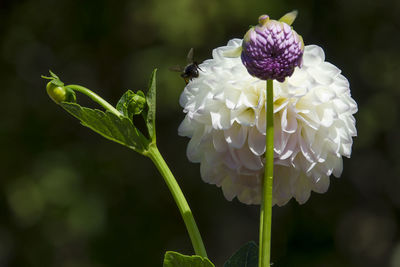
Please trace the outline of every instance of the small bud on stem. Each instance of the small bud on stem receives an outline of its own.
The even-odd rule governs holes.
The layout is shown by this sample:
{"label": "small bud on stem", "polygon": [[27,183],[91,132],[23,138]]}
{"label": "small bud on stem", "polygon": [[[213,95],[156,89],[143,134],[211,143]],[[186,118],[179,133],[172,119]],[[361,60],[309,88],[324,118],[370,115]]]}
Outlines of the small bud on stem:
{"label": "small bud on stem", "polygon": [[48,94],[53,101],[58,104],[62,102],[69,102],[76,103],[76,96],[73,90],[63,86],[58,86],[51,81],[46,85],[46,90]]}

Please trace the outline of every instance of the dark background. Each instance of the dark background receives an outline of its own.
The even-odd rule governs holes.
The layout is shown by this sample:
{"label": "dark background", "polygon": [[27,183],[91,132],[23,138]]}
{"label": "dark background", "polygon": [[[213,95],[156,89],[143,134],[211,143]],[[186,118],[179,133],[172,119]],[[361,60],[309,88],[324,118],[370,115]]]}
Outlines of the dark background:
{"label": "dark background", "polygon": [[[150,161],[126,148],[111,142],[85,128],[48,98],[45,89],[46,81],[39,77],[50,69],[57,73],[64,82],[85,85],[114,104],[126,89],[145,90],[152,69],[158,67],[158,105],[157,122],[159,147],[186,195],[196,218],[210,258],[219,266],[245,242],[258,239],[258,206],[243,205],[236,200],[229,202],[225,200],[220,189],[201,181],[198,164],[187,162],[185,151],[188,139],[177,136],[177,128],[184,116],[177,100],[185,85],[179,74],[168,71],[169,65],[184,64],[187,50],[194,46],[196,59],[200,62],[211,57],[212,48],[225,45],[230,38],[241,38],[251,24],[256,24],[258,16],[265,13],[276,19],[292,9],[299,9],[299,16],[294,25],[307,44],[317,44],[323,47],[328,61],[338,66],[350,81],[352,95],[360,106],[356,117],[359,136],[354,141],[352,158],[344,160],[344,172],[340,179],[332,178],[329,191],[322,195],[313,193],[309,201],[300,206],[293,199],[287,206],[274,208],[272,261],[276,267],[291,266],[400,266],[400,138],[399,134],[400,20],[400,1],[378,0],[300,1],[213,0],[83,1],[74,0],[0,1],[0,266],[66,267],[141,266],[161,266],[164,251],[173,250],[188,254],[193,253],[184,225],[164,182]],[[80,103],[89,104],[85,97],[79,96]]]}

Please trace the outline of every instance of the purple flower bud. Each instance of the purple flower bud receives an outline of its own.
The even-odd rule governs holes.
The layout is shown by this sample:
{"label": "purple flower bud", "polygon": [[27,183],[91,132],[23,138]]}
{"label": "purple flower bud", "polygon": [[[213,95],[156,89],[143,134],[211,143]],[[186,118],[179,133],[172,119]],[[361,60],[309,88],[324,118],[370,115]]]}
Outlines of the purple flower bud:
{"label": "purple flower bud", "polygon": [[242,47],[241,59],[247,70],[250,74],[263,80],[274,79],[283,82],[285,78],[292,75],[296,66],[301,66],[304,47],[302,37],[295,32],[289,25],[284,22],[269,19],[268,15],[263,15],[259,17],[259,25],[251,28],[244,37]]}

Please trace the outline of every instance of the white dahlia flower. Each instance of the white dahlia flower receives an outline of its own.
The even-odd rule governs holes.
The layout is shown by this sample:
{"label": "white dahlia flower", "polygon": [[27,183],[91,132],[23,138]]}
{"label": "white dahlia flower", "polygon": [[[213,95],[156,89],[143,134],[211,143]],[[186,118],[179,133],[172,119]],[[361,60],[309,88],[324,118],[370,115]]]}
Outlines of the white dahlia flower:
{"label": "white dahlia flower", "polygon": [[[239,201],[248,204],[259,204],[261,199],[261,181],[264,173],[265,135],[266,127],[265,104],[266,81],[250,76],[241,61],[240,57],[226,57],[231,52],[241,46],[242,39],[234,39],[229,41],[227,46],[217,48],[212,51],[213,59],[205,60],[200,66],[199,76],[188,83],[179,99],[186,115],[179,128],[179,134],[191,138],[187,148],[187,155],[190,161],[200,163],[201,176],[204,181],[221,187],[226,198],[231,201],[236,195]],[[330,63],[326,62],[323,50],[315,45],[309,45],[304,48],[303,66],[295,69],[293,75],[282,82],[274,81],[274,175],[273,204],[285,205],[293,197],[301,204],[307,201],[312,191],[323,193],[329,188],[329,175],[340,177],[343,168],[342,156],[351,157],[352,137],[356,136],[355,120],[352,114],[357,113],[357,105],[351,97],[348,82],[339,69]]]}

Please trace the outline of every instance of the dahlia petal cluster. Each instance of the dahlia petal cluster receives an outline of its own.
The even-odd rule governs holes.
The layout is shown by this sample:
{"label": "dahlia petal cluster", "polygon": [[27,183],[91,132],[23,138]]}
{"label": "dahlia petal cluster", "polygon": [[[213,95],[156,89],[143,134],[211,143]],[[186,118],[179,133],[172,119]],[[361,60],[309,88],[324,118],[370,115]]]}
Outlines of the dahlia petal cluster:
{"label": "dahlia petal cluster", "polygon": [[[259,204],[261,200],[261,182],[264,174],[266,121],[265,111],[266,95],[266,82],[250,75],[241,61],[241,57],[226,57],[229,53],[242,45],[242,39],[233,39],[225,46],[214,49],[212,54],[213,58],[205,61],[199,65],[201,69],[199,76],[188,83],[180,97],[180,103],[186,115],[179,128],[179,134],[191,138],[187,147],[187,155],[190,161],[200,163],[201,176],[204,181],[222,188],[225,197],[229,200],[237,197],[239,201],[248,204]],[[323,49],[315,45],[309,45],[304,48],[302,68],[296,67],[292,76],[281,82],[274,80],[274,172],[273,203],[280,206],[285,204],[293,197],[301,204],[307,202],[311,192],[324,193],[328,190],[331,174],[338,178],[343,170],[342,156],[350,157],[353,137],[357,134],[353,114],[357,112],[357,105],[351,97],[348,81],[337,67],[326,61]]]}
{"label": "dahlia petal cluster", "polygon": [[287,76],[291,76],[296,66],[301,66],[302,58],[304,47],[302,37],[295,32],[287,23],[270,19],[266,14],[259,17],[259,25],[251,28],[245,35],[243,40],[241,58],[249,73],[254,76],[264,80],[273,79],[283,82]]}

